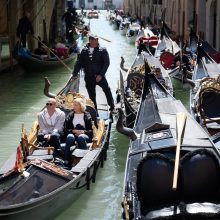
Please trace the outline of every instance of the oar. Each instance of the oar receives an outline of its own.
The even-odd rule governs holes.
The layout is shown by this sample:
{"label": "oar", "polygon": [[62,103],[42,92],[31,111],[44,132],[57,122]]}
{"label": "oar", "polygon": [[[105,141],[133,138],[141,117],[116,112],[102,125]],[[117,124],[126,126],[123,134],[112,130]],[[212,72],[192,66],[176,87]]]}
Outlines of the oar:
{"label": "oar", "polygon": [[71,72],[72,72],[72,69],[65,64],[51,49],[39,39],[35,36],[33,34],[32,36],[37,40],[51,52],[58,60],[59,61]]}
{"label": "oar", "polygon": [[177,145],[176,150],[175,165],[174,169],[173,184],[172,189],[175,190],[177,189],[177,182],[178,176],[179,164],[180,152],[180,148],[182,140],[183,134],[184,134],[186,119],[187,119],[186,114],[185,112],[178,112],[176,116],[177,130]]}
{"label": "oar", "polygon": [[[86,32],[87,34],[91,31],[87,31],[82,28],[75,26],[76,29]],[[109,40],[98,35],[97,34],[98,38],[99,38],[108,42],[113,42]]]}

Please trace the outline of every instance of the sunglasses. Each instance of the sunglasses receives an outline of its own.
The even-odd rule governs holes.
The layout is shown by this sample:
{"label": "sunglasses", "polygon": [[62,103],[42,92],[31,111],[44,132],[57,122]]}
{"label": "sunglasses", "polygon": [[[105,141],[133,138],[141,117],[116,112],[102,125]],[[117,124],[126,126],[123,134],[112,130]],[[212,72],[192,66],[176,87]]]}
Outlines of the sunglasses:
{"label": "sunglasses", "polygon": [[46,103],[47,106],[52,106],[54,104],[52,103]]}

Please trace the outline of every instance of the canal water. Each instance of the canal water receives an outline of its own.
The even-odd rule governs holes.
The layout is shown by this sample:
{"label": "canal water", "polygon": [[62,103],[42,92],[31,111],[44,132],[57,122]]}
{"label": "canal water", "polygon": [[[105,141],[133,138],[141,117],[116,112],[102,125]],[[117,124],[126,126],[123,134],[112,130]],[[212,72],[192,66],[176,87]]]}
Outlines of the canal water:
{"label": "canal water", "polygon": [[[19,143],[21,134],[21,126],[23,122],[27,132],[29,132],[38,112],[41,110],[47,99],[43,94],[44,82],[44,77],[47,76],[51,82],[51,92],[56,93],[61,89],[70,76],[70,72],[65,69],[36,73],[32,72],[25,72],[19,67],[12,72],[0,73],[0,138],[1,142],[0,149],[0,166],[15,150]],[[116,131],[114,122],[112,128],[107,160],[104,165],[104,167],[99,169],[96,180],[96,183],[92,183],[90,190],[81,194],[79,198],[55,219],[57,220],[104,220],[116,220],[121,218],[121,199],[123,188],[124,171],[128,146],[129,142],[127,138],[123,136]],[[119,31],[114,31],[105,18],[106,11],[102,11],[98,20],[91,19],[90,23],[92,32],[111,41],[111,43],[100,39],[100,44],[108,49],[110,57],[111,63],[106,76],[111,87],[114,97],[116,97],[115,92],[117,88],[119,77],[120,58],[122,55],[125,59],[125,66],[129,67],[135,58],[136,52],[134,46],[127,43],[126,38],[119,33]],[[175,95],[176,98],[182,100],[185,106],[189,109],[189,88],[179,82],[173,80]],[[73,64],[71,64],[69,68],[73,68]]]}

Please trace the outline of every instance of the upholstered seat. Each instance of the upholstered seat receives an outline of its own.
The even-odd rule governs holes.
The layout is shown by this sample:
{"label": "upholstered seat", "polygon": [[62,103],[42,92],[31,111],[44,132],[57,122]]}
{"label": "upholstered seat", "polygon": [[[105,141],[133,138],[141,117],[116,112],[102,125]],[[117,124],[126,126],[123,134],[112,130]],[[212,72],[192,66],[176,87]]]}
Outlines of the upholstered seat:
{"label": "upholstered seat", "polygon": [[198,106],[197,105],[202,121],[203,125],[208,128],[219,128],[220,118],[220,110],[219,112],[220,106],[220,85],[216,79],[212,78],[208,78],[203,81],[202,80],[201,88],[199,93]]}
{"label": "upholstered seat", "polygon": [[174,162],[168,158],[161,154],[155,153],[150,153],[147,157],[142,160],[139,165],[137,171],[137,188],[138,196],[140,200],[142,205],[142,209],[144,210],[167,205],[176,203],[179,197],[179,192],[172,190],[173,173],[174,167]]}
{"label": "upholstered seat", "polygon": [[182,180],[182,185],[184,202],[195,202],[214,201],[217,195],[217,198],[219,194],[219,190],[220,178],[219,163],[216,157],[212,152],[205,149],[195,151],[188,153],[181,159],[180,164],[181,162]]}

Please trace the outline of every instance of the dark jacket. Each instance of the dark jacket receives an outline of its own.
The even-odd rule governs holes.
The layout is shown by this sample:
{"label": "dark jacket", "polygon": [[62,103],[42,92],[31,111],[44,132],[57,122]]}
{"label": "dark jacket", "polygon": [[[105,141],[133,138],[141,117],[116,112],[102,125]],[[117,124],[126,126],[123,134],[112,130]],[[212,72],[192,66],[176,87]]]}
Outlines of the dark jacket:
{"label": "dark jacket", "polygon": [[[83,128],[81,129],[81,128],[78,130],[83,130],[85,131],[85,134],[89,136],[91,142],[93,135],[92,124],[92,120],[91,116],[89,112],[85,112],[84,115],[85,126],[84,130]],[[74,117],[74,111],[72,111],[67,115],[64,125],[64,130],[65,136],[66,136],[71,133],[72,133],[73,128],[74,129],[78,129],[76,128],[75,128],[72,122]]]}
{"label": "dark jacket", "polygon": [[87,44],[82,50],[78,60],[77,61],[73,72],[73,76],[76,76],[81,69],[83,69],[85,74],[85,76],[89,76],[100,75],[104,76],[110,64],[109,55],[106,49],[106,48],[98,46],[99,47],[94,48],[94,50],[91,58],[90,59],[89,52],[89,44]]}
{"label": "dark jacket", "polygon": [[25,16],[23,17],[19,20],[19,23],[17,29],[17,37],[20,37],[20,35],[25,35],[29,32],[27,31],[30,31],[32,35],[34,33],[32,25],[30,21],[27,17],[28,16]]}

